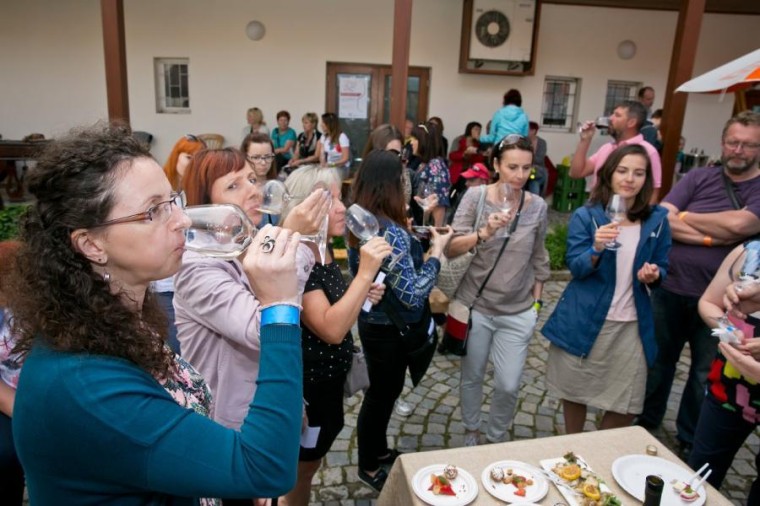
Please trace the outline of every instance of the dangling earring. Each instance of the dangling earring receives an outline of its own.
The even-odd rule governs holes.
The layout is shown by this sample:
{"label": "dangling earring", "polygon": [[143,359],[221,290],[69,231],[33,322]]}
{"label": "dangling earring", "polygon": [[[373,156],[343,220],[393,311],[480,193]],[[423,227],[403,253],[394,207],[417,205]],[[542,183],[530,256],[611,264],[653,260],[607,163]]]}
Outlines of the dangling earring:
{"label": "dangling earring", "polygon": [[105,271],[102,276],[104,281],[109,284],[111,280],[111,276],[109,272]]}

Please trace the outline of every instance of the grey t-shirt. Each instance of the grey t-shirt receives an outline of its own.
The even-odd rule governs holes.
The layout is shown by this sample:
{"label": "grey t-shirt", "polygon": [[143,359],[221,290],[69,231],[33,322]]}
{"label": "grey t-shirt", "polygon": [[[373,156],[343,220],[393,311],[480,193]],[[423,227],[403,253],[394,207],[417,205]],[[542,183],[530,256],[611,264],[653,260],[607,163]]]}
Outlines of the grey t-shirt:
{"label": "grey t-shirt", "polygon": [[[532,292],[535,281],[546,281],[550,274],[548,253],[544,245],[547,227],[547,205],[543,199],[535,195],[529,195],[526,199],[518,224],[494,272],[474,306],[481,313],[491,315],[507,315],[520,313],[528,309],[533,302]],[[468,306],[474,300],[478,290],[494,263],[505,238],[494,237],[485,243],[478,245],[476,254],[458,289],[456,298]],[[462,198],[452,224],[453,228],[472,228],[475,223],[481,187],[475,187],[468,190]],[[486,199],[481,223],[485,223],[487,215],[500,210]]]}

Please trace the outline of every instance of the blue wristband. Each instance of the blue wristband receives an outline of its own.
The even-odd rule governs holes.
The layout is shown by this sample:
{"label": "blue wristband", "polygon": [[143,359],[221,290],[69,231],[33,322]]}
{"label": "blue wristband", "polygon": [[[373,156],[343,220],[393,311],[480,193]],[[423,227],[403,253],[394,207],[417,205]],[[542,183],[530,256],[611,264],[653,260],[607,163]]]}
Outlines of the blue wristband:
{"label": "blue wristband", "polygon": [[589,251],[591,255],[597,257],[601,255],[602,253],[603,252],[596,251],[592,246]]}
{"label": "blue wristband", "polygon": [[300,321],[300,311],[298,307],[291,305],[274,305],[263,309],[261,313],[261,326],[273,324],[286,324],[299,325]]}

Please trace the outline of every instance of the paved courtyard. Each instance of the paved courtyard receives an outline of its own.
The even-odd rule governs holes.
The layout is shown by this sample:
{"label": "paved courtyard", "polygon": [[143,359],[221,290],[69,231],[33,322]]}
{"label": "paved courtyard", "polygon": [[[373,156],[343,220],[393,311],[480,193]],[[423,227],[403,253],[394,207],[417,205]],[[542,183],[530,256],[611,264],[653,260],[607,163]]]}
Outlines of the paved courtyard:
{"label": "paved courtyard", "polygon": [[[390,444],[404,452],[417,452],[463,446],[464,431],[458,405],[459,359],[452,355],[436,355],[427,376],[413,391],[409,379],[401,398],[416,406],[412,415],[405,418],[393,413],[389,430]],[[325,506],[373,506],[377,494],[357,479],[357,447],[355,426],[362,398],[360,394],[346,401],[346,425],[333,445],[314,481],[311,504]],[[544,386],[545,365],[548,352],[548,341],[536,332],[527,359],[514,423],[509,432],[512,440],[552,436],[564,433],[564,426],[558,401],[549,397]],[[750,484],[756,473],[754,466],[754,456],[760,448],[760,439],[756,430],[737,455],[721,491],[737,505],[745,504]],[[685,356],[678,368],[676,380],[663,427],[653,434],[664,444],[675,451],[675,415],[688,370]],[[545,286],[544,299],[546,304],[540,315],[539,329],[551,312],[567,282],[551,281]],[[484,388],[486,395],[484,413],[489,409],[492,386],[490,378]],[[598,413],[590,408],[586,430],[592,430]]]}

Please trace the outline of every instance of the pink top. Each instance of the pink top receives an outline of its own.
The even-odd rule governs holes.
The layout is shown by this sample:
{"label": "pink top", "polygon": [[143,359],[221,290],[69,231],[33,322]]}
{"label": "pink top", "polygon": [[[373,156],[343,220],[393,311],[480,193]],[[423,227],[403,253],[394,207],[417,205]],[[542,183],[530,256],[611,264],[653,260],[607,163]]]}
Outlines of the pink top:
{"label": "pink top", "polygon": [[[229,261],[205,257],[192,252],[186,252],[179,272],[175,277],[175,292],[174,296],[175,318],[182,357],[200,372],[210,389],[214,399],[210,415],[213,420],[228,428],[238,429],[242,423],[254,394],[259,370],[260,352],[259,328],[260,324],[260,304],[254,293],[241,264],[237,259]],[[297,254],[297,271],[301,294],[314,263],[314,255],[308,247],[300,245]]]}
{"label": "pink top", "polygon": [[617,239],[622,245],[615,253],[616,257],[616,276],[615,289],[611,305],[607,315],[606,320],[625,322],[637,321],[637,314],[633,296],[633,268],[635,256],[641,232],[640,223],[629,226],[621,226],[619,235]]}
{"label": "pink top", "polygon": [[616,144],[613,142],[607,143],[602,146],[589,158],[594,164],[594,177],[592,187],[596,185],[596,174],[613,151],[619,147],[632,144],[637,144],[644,147],[651,161],[653,177],[654,187],[661,188],[662,170],[660,156],[656,149],[649,143],[644,140],[642,135],[640,134],[626,141],[622,141]]}

